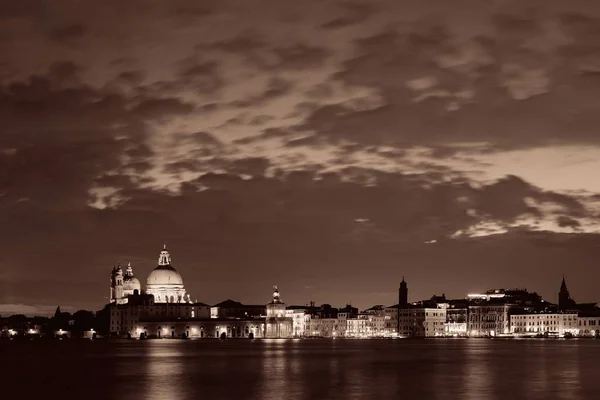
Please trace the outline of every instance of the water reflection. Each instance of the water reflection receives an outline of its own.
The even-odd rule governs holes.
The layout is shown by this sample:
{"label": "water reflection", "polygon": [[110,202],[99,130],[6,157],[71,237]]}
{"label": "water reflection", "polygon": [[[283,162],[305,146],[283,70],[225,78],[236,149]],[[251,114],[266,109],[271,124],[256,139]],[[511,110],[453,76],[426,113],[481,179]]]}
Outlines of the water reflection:
{"label": "water reflection", "polygon": [[464,358],[465,369],[463,377],[465,391],[464,398],[468,400],[492,400],[490,392],[491,376],[490,364],[495,361],[487,359],[487,346],[490,342],[475,339],[465,340],[465,360]]}
{"label": "water reflection", "polygon": [[[553,378],[557,385],[558,398],[568,400],[576,400],[583,399],[581,392],[581,379],[580,372],[582,361],[588,354],[581,354],[581,348],[569,344],[561,349],[561,363],[560,368],[552,368],[555,372]],[[545,349],[545,353],[547,354],[549,350]]]}
{"label": "water reflection", "polygon": [[266,399],[297,399],[302,397],[303,393],[303,386],[300,377],[301,366],[298,357],[297,341],[272,339],[264,341],[264,347],[262,353],[262,373],[261,398]]}
{"label": "water reflection", "polygon": [[185,387],[183,379],[184,368],[182,347],[180,341],[170,340],[153,340],[145,342],[146,348],[145,360],[146,372],[144,376],[144,382],[142,386],[145,390],[145,394],[144,398],[150,400],[179,400],[184,398],[184,391]]}
{"label": "water reflection", "polygon": [[25,392],[30,399],[59,395],[63,398],[149,400],[224,399],[246,400],[257,399],[311,400],[321,398],[351,400],[391,399],[452,400],[456,399],[497,400],[595,400],[600,392],[600,382],[596,367],[600,354],[600,340],[573,341],[545,340],[479,340],[351,341],[305,340],[301,341],[189,340],[149,340],[143,341],[0,343],[2,387],[2,394],[17,394],[6,398],[22,398]]}

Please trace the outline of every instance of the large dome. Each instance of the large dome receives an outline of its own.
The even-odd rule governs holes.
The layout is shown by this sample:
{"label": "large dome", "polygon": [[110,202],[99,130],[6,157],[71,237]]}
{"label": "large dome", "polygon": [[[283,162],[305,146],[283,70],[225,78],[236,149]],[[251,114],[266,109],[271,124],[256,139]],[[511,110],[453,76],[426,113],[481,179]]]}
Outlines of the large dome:
{"label": "large dome", "polygon": [[154,296],[154,303],[190,303],[188,294],[186,299],[186,294],[182,278],[175,268],[171,266],[171,260],[170,255],[165,246],[159,256],[158,265],[149,275],[147,279],[146,292]]}
{"label": "large dome", "polygon": [[183,281],[181,276],[176,270],[176,269],[169,265],[158,265],[149,275],[147,279],[147,286],[151,287],[156,286],[183,286]]}

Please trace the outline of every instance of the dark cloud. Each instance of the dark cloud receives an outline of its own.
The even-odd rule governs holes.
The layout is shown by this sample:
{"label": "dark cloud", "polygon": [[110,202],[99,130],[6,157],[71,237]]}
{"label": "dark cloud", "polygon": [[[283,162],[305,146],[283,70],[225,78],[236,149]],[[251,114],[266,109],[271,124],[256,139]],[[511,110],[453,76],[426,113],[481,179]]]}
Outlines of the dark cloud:
{"label": "dark cloud", "polygon": [[569,227],[575,229],[573,230],[577,230],[580,228],[580,224],[578,221],[566,216],[561,216],[557,217],[557,222],[560,227]]}
{"label": "dark cloud", "polygon": [[[531,146],[553,143],[598,143],[592,128],[600,123],[598,115],[590,109],[591,95],[600,89],[594,77],[581,75],[579,69],[572,66],[572,60],[553,57],[551,63],[547,56],[532,50],[520,50],[530,31],[536,29],[536,21],[505,16],[496,16],[496,25],[502,30],[511,30],[514,39],[509,40],[499,33],[494,39],[476,38],[459,46],[453,43],[453,36],[444,28],[437,25],[425,25],[410,33],[402,33],[389,29],[379,34],[356,41],[356,57],[344,63],[344,69],[334,77],[347,85],[369,87],[380,93],[384,103],[380,108],[356,111],[343,104],[328,104],[313,110],[299,129],[317,133],[322,139],[335,143],[341,140],[349,140],[367,144],[383,144],[400,146],[423,145],[434,146],[467,141],[487,142],[500,149]],[[443,57],[463,57],[464,46],[479,52],[462,62],[462,70],[451,66],[460,61],[444,61]],[[432,86],[422,90],[411,90],[406,84],[413,79],[430,79]],[[580,45],[572,44],[559,46],[560,52]],[[471,92],[468,99],[462,100],[461,95]]]}
{"label": "dark cloud", "polygon": [[142,100],[133,110],[133,112],[139,115],[143,118],[152,119],[160,119],[166,116],[183,115],[193,112],[194,106],[188,103],[185,103],[178,99],[174,98],[164,98],[160,99],[154,98]]}
{"label": "dark cloud", "polygon": [[231,103],[230,105],[237,108],[245,108],[254,107],[273,100],[290,93],[293,88],[293,85],[290,81],[276,77],[274,77],[269,80],[265,89],[261,94],[242,99],[237,100]]}
{"label": "dark cloud", "polygon": [[144,81],[145,77],[145,72],[138,70],[128,70],[118,74],[117,79],[118,82],[124,84],[134,86],[134,87],[140,85]]}
{"label": "dark cloud", "polygon": [[87,32],[87,30],[82,24],[78,23],[72,23],[70,24],[52,29],[49,33],[49,38],[55,41],[67,44],[71,44],[75,40],[81,39]]}
{"label": "dark cloud", "polygon": [[[0,91],[0,215],[3,269],[0,273],[0,303],[101,307],[106,300],[108,272],[113,264],[130,260],[142,281],[156,263],[156,254],[166,240],[192,297],[211,303],[230,297],[250,303],[268,301],[271,284],[280,284],[287,302],[344,302],[349,291],[359,306],[371,305],[374,293],[382,293],[383,303],[395,300],[393,279],[407,275],[415,301],[440,291],[454,297],[493,286],[528,286],[552,297],[565,264],[582,285],[572,288],[579,298],[593,297],[598,236],[584,233],[595,216],[582,204],[591,198],[548,191],[516,175],[477,186],[461,172],[433,163],[438,160],[452,161],[457,155],[456,143],[485,143],[470,152],[488,153],[545,145],[598,144],[598,16],[590,10],[552,0],[537,8],[499,6],[494,12],[473,3],[469,11],[443,0],[415,5],[404,2],[247,2],[243,1],[107,2],[84,6],[61,0],[50,6],[27,0],[0,4],[0,55]],[[481,238],[453,235],[488,224],[498,225],[508,233]],[[396,167],[394,173],[365,167],[381,156]],[[573,234],[531,233],[550,222]],[[409,159],[414,145],[430,149],[422,161]],[[283,147],[269,152],[274,139],[281,139]],[[405,165],[421,173],[400,173]],[[484,168],[474,161],[464,169]],[[544,277],[532,266],[544,265]]]}
{"label": "dark cloud", "polygon": [[183,85],[188,87],[201,93],[212,93],[223,87],[223,82],[218,72],[218,63],[211,61],[197,63],[187,59],[184,63],[179,75],[180,79],[179,85]]}
{"label": "dark cloud", "polygon": [[330,56],[331,52],[325,48],[311,45],[299,42],[285,46],[278,46],[271,43],[264,34],[257,30],[250,30],[234,37],[230,39],[208,44],[199,44],[194,47],[202,53],[211,52],[224,52],[240,56],[247,62],[257,68],[273,72],[278,71],[302,70],[302,69],[318,67],[324,63]]}
{"label": "dark cloud", "polygon": [[340,4],[341,15],[321,25],[322,28],[327,29],[339,29],[358,24],[365,21],[373,15],[375,11],[371,5],[366,3],[360,3],[347,2]]}

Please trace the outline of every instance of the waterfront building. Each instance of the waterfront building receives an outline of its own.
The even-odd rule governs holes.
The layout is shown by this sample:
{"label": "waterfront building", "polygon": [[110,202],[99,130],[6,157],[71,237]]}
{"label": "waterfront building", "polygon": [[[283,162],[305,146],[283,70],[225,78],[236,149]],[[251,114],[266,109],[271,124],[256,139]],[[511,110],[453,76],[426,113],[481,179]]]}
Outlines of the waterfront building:
{"label": "waterfront building", "polygon": [[574,313],[556,313],[534,312],[520,312],[515,314],[510,315],[510,332],[516,335],[548,335],[564,337],[565,334],[578,335],[578,316]]}
{"label": "waterfront building", "polygon": [[115,304],[110,307],[110,333],[118,335],[140,336],[136,330],[141,322],[167,321],[174,320],[189,320],[210,319],[210,307],[202,303],[154,303],[154,295],[134,293],[136,294],[128,296],[128,302],[121,304]]}
{"label": "waterfront building", "polygon": [[291,318],[292,322],[293,337],[303,337],[309,326],[310,320],[310,314],[307,313],[306,307],[298,306],[290,306],[286,308],[285,313],[286,317]]}
{"label": "waterfront building", "polygon": [[476,305],[470,305],[468,309],[468,334],[473,337],[484,336],[494,336],[500,334],[508,334],[510,330],[510,323],[509,316],[515,305],[506,303],[500,299],[491,299],[483,303]]}
{"label": "waterfront building", "polygon": [[600,336],[600,313],[592,316],[579,316],[577,320],[576,335],[584,337],[596,337]]}
{"label": "waterfront building", "polygon": [[460,300],[450,300],[446,309],[446,322],[444,330],[446,336],[467,336],[468,330],[468,310],[469,302],[465,298]]}
{"label": "waterfront building", "polygon": [[403,309],[398,309],[398,322],[399,328],[398,335],[401,337],[433,337],[444,336],[444,333],[447,313],[445,308],[429,307],[423,307],[419,305],[409,305],[409,308]]}
{"label": "waterfront building", "polygon": [[274,286],[273,297],[271,302],[266,305],[266,314],[265,327],[266,325],[265,337],[270,338],[288,338],[293,337],[294,332],[293,329],[293,319],[286,315],[286,308],[285,303],[281,300],[279,291],[277,286]]}
{"label": "waterfront building", "polygon": [[346,327],[346,320],[341,324],[337,317],[331,318],[321,318],[318,314],[310,317],[309,326],[308,337],[339,337],[345,335]]}

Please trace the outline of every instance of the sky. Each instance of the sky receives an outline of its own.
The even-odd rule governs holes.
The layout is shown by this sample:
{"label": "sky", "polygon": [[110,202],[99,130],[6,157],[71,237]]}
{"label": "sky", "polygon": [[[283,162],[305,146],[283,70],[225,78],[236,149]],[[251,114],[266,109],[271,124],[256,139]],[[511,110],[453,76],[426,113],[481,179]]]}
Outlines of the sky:
{"label": "sky", "polygon": [[598,301],[600,230],[600,4],[582,0],[506,1],[454,0],[284,1],[266,0],[178,1],[146,0],[87,2],[71,0],[25,0],[0,3],[0,225],[0,313],[49,313],[59,304],[64,310],[101,309],[108,300],[111,268],[129,262],[143,285],[165,243],[192,299],[213,304],[229,298],[251,304],[266,304],[276,283],[286,304],[324,303],[365,307],[396,304],[399,281],[405,276],[411,302],[439,294],[456,299],[492,288],[528,288],[555,302],[563,273],[576,301]]}

